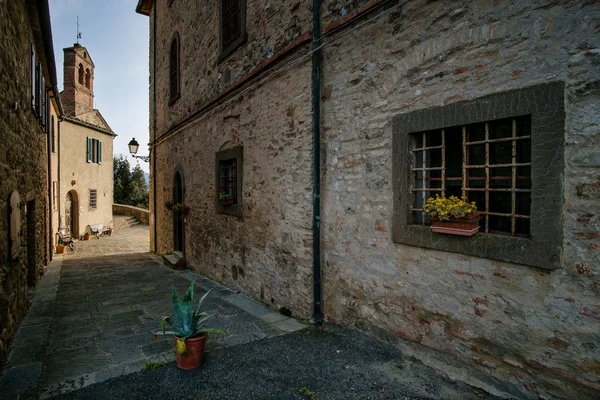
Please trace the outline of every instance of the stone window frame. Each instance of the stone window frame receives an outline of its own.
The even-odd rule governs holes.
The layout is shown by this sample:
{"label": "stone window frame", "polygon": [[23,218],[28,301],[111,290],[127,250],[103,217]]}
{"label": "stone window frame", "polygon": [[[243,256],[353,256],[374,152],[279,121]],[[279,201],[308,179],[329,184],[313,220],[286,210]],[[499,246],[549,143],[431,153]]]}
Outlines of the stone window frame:
{"label": "stone window frame", "polygon": [[168,78],[169,86],[169,100],[168,105],[171,106],[181,97],[181,68],[180,64],[181,56],[181,42],[179,33],[176,30],[173,34],[169,50],[169,74]]}
{"label": "stone window frame", "polygon": [[[565,114],[563,81],[544,84],[491,95],[468,101],[403,114],[393,117],[393,210],[392,237],[394,242],[415,246],[549,269],[559,268],[562,250],[562,226]],[[530,237],[515,237],[504,235],[479,233],[469,238],[433,233],[430,227],[414,224],[411,209],[413,200],[411,171],[413,160],[411,149],[411,134],[431,130],[514,117],[531,114],[531,177],[532,183]]]}
{"label": "stone window frame", "polygon": [[[242,192],[243,186],[243,147],[241,146],[236,147],[220,151],[215,154],[215,206],[217,213],[243,217],[242,208],[243,197]],[[219,200],[220,181],[221,179],[219,166],[221,162],[225,161],[235,159],[237,172],[236,181],[236,191],[237,193],[236,204],[228,205],[222,204]]]}
{"label": "stone window frame", "polygon": [[224,19],[223,4],[225,0],[219,0],[219,44],[220,54],[218,58],[218,62],[222,61],[237,49],[241,45],[246,42],[247,38],[246,23],[246,0],[228,0],[231,1],[238,1],[240,9],[240,36],[235,40],[227,45],[224,44],[224,27],[225,23]]}

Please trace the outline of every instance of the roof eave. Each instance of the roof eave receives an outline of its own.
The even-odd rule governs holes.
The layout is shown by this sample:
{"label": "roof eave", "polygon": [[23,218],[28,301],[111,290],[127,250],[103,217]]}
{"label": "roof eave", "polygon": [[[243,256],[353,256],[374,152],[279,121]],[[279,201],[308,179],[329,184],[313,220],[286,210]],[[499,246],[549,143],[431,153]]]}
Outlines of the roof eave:
{"label": "roof eave", "polygon": [[138,3],[136,7],[136,13],[138,13],[144,15],[149,16],[153,5],[154,0],[138,0]]}

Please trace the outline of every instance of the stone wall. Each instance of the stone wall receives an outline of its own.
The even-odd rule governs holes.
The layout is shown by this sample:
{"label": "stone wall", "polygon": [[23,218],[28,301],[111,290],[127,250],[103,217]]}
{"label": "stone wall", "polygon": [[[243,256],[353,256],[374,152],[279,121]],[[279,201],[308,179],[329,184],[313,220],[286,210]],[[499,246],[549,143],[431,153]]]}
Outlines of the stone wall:
{"label": "stone wall", "polygon": [[[600,6],[594,2],[434,2],[416,0],[407,2],[356,2],[347,10],[328,4],[322,6],[324,32],[328,33],[323,53],[322,98],[322,207],[324,306],[327,319],[371,332],[451,376],[500,395],[533,398],[597,398],[600,370],[598,280],[599,250],[598,153],[599,138],[598,99]],[[268,304],[288,308],[296,315],[310,317],[312,297],[311,78],[309,59],[277,75],[264,70],[259,84],[218,108],[211,101],[268,59],[270,48],[278,55],[278,46],[268,44],[266,55],[262,56],[263,43],[293,43],[286,32],[290,9],[298,15],[296,40],[310,32],[310,6],[248,1],[248,42],[219,64],[216,2],[195,8],[183,1],[157,3],[157,119],[156,167],[156,218],[159,254],[172,251],[173,216],[163,205],[171,199],[175,168],[184,171],[185,202],[192,208],[185,221],[185,256],[191,268],[248,293]],[[564,83],[566,120],[563,157],[564,202],[562,220],[562,250],[559,270],[549,270],[395,243],[392,238],[394,215],[392,144],[395,116],[549,82]],[[244,147],[243,218],[215,212],[215,153],[236,144]],[[181,99],[168,106],[168,50],[174,30],[181,34]],[[300,46],[286,56],[292,58],[304,48]],[[371,17],[371,22],[350,30]],[[347,29],[334,30],[348,21]]]}
{"label": "stone wall", "polygon": [[[325,48],[323,66],[324,103],[323,110],[325,165],[323,196],[325,307],[329,319],[375,333],[451,376],[497,393],[507,393],[520,397],[594,398],[599,395],[600,353],[598,341],[600,329],[599,276],[600,203],[598,199],[600,127],[599,113],[600,5],[581,1],[564,4],[545,2],[442,2],[410,1]],[[554,144],[565,149],[562,255],[560,269],[554,271],[394,243],[391,234],[393,226],[393,186],[392,121],[395,116],[553,81],[564,81],[566,121],[564,142]]]}
{"label": "stone wall", "polygon": [[133,217],[135,218],[143,224],[148,225],[149,223],[149,210],[127,205],[117,204],[113,204],[112,208],[113,212],[113,215],[123,215]]}
{"label": "stone wall", "polygon": [[[47,197],[47,166],[46,135],[41,129],[31,107],[31,55],[31,45],[36,42],[36,51],[41,57],[43,50],[38,39],[32,32],[40,27],[31,26],[36,20],[30,16],[29,8],[34,7],[33,2],[0,2],[0,18],[3,22],[3,27],[0,31],[0,75],[12,78],[0,80],[0,94],[2,101],[0,108],[0,130],[2,137],[0,144],[0,356],[0,367],[5,362],[8,348],[16,330],[28,307],[28,284],[34,284],[43,272],[43,267],[47,260],[47,244],[46,235],[48,210]],[[22,205],[21,212],[21,236],[23,245],[17,261],[11,261],[8,235],[9,231],[8,208],[9,197],[15,189],[19,193]],[[29,227],[33,227],[34,232],[28,232],[28,217],[32,222]]]}

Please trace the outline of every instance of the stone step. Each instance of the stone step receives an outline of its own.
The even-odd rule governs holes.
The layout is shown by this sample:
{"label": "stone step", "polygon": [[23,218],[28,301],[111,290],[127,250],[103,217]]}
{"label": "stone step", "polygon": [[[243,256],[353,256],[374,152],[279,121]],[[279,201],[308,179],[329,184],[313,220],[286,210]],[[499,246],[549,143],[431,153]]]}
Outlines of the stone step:
{"label": "stone step", "polygon": [[181,258],[176,256],[172,254],[165,254],[167,255],[163,255],[163,264],[171,269],[182,270],[186,268],[186,263],[184,258],[182,256]]}

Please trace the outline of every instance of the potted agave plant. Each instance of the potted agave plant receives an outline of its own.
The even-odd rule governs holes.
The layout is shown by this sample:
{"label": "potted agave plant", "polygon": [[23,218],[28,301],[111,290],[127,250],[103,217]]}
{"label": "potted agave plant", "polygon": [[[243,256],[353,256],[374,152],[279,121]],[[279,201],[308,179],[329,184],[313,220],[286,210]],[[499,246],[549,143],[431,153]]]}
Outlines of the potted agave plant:
{"label": "potted agave plant", "polygon": [[[154,333],[156,340],[158,335],[173,335],[176,343],[177,367],[181,369],[191,369],[196,368],[203,363],[204,351],[206,340],[209,333],[226,334],[226,332],[220,329],[204,327],[204,323],[210,319],[215,318],[215,314],[210,314],[201,310],[202,304],[212,290],[210,290],[201,297],[194,312],[194,282],[192,281],[182,301],[180,301],[178,294],[174,286],[172,288],[172,302],[174,310],[174,315],[170,316],[163,316],[161,319],[161,330]],[[167,331],[166,324],[170,325],[172,329]]]}
{"label": "potted agave plant", "polygon": [[480,228],[479,221],[482,215],[477,211],[476,202],[468,202],[466,196],[459,198],[455,196],[451,196],[447,198],[443,195],[440,197],[437,193],[435,198],[429,198],[425,206],[425,212],[429,215],[431,222],[431,228],[433,232],[465,236],[471,236],[478,232]]}

